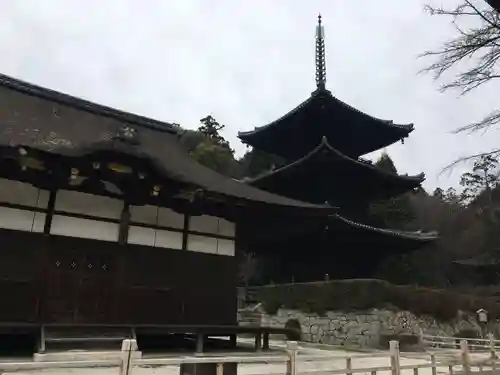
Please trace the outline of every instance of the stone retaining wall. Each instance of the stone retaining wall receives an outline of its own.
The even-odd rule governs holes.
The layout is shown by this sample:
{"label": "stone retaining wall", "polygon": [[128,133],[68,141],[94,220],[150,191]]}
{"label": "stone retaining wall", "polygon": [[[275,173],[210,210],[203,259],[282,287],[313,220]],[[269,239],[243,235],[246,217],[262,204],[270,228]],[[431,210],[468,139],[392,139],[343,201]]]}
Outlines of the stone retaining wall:
{"label": "stone retaining wall", "polygon": [[[263,326],[278,327],[284,327],[289,320],[297,320],[301,327],[302,340],[307,342],[343,345],[354,345],[364,347],[374,347],[379,346],[381,335],[388,334],[419,334],[421,330],[426,334],[440,336],[452,336],[464,329],[472,329],[479,332],[480,328],[474,317],[461,314],[454,321],[443,323],[429,317],[418,317],[411,313],[406,311],[373,310],[357,312],[327,312],[324,316],[287,309],[279,309],[275,315],[261,313],[259,321],[255,309],[251,313],[254,318],[250,319],[243,311],[241,315],[243,324],[259,324]],[[253,323],[249,322],[253,319]]]}

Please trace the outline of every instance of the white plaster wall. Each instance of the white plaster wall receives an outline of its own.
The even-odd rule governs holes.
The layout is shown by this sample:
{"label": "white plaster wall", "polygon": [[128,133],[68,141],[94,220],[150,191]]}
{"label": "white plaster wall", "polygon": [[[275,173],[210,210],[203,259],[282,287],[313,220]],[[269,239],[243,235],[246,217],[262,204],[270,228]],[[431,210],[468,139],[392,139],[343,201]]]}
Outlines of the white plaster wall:
{"label": "white plaster wall", "polygon": [[128,239],[128,243],[149,246],[154,247],[158,247],[174,249],[182,249],[182,232],[178,232],[162,230],[158,230],[151,228],[147,228],[136,226],[130,226],[129,231]]}
{"label": "white plaster wall", "polygon": [[[189,217],[189,230],[199,232],[199,235],[188,234],[187,250],[191,251],[230,256],[235,256],[235,241],[231,239],[224,239],[206,236],[201,233],[231,237],[235,237],[235,224],[226,220],[214,216],[203,215]],[[55,211],[94,216],[100,218],[119,219],[124,205],[121,200],[72,191],[62,190],[57,192],[55,204]],[[118,240],[119,224],[54,214],[51,226],[51,234],[116,242]],[[0,201],[12,204],[20,204],[33,207],[47,208],[49,192],[21,182],[0,179]],[[128,243],[172,249],[182,249],[182,242],[183,236],[181,231],[175,231],[146,228],[132,224],[129,230]],[[184,216],[170,209],[146,205],[146,206],[130,206],[131,222],[168,227],[182,230],[184,226]],[[45,220],[45,214],[5,207],[0,207],[0,228],[26,231],[43,232]]]}
{"label": "white plaster wall", "polygon": [[114,223],[70,217],[61,215],[54,215],[52,219],[51,229],[50,233],[56,235],[93,239],[97,240],[115,242],[118,240],[118,236],[119,224]]}
{"label": "white plaster wall", "polygon": [[107,197],[72,191],[61,190],[56,193],[55,210],[73,213],[90,215],[98,217],[114,219],[119,219],[123,208],[123,201]]}
{"label": "white plaster wall", "polygon": [[43,232],[44,225],[45,221],[45,214],[40,213],[36,213],[32,211],[21,210],[3,207],[0,207],[0,228],[6,229],[17,230],[32,232]]}
{"label": "white plaster wall", "polygon": [[[43,208],[47,207],[49,192],[44,190],[39,189],[29,184],[16,181],[12,181],[5,179],[0,179],[0,202],[14,204],[24,205],[32,207]],[[0,207],[0,228],[25,231],[43,232],[45,218],[45,214],[36,212],[4,207]]]}
{"label": "white plaster wall", "polygon": [[231,256],[235,255],[235,240],[217,238],[213,237],[209,237],[200,235],[189,234],[187,244],[187,250],[190,251],[204,252],[205,253],[222,255]]}
{"label": "white plaster wall", "polygon": [[235,227],[234,223],[228,221],[222,218],[206,215],[202,215],[198,216],[191,216],[189,219],[189,230],[192,231],[203,233],[213,234],[231,237],[235,237]]}
{"label": "white plaster wall", "polygon": [[25,205],[33,207],[46,208],[48,203],[49,192],[44,190],[39,189],[29,184],[21,182],[8,180],[0,178],[0,202]]}

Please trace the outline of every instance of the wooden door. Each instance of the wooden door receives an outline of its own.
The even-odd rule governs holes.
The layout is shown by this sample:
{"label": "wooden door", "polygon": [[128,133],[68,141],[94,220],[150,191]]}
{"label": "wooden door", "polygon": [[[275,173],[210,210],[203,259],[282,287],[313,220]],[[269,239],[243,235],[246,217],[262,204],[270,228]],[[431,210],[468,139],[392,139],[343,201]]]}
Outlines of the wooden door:
{"label": "wooden door", "polygon": [[42,310],[42,318],[44,322],[57,323],[72,323],[76,321],[78,314],[77,308],[78,304],[79,274],[81,271],[84,261],[83,254],[74,248],[66,248],[61,241],[51,241],[51,245],[46,257],[45,288]]}
{"label": "wooden door", "polygon": [[43,313],[44,321],[48,322],[86,324],[107,324],[117,323],[117,318],[119,311],[119,284],[120,268],[118,263],[119,255],[114,244],[73,238],[54,238],[49,249],[46,264],[46,280]]}

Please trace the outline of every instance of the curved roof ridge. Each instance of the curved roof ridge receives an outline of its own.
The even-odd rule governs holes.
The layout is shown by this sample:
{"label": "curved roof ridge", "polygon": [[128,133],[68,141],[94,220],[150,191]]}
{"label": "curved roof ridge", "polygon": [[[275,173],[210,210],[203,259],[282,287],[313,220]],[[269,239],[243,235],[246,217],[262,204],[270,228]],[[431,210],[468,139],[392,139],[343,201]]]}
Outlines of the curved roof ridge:
{"label": "curved roof ridge", "polygon": [[336,97],[332,95],[330,91],[326,89],[319,88],[312,92],[310,97],[277,119],[265,125],[260,126],[248,131],[242,131],[238,132],[238,137],[250,135],[267,128],[273,125],[294,114],[321,94],[325,94],[329,96],[336,101],[341,105],[355,112],[373,120],[383,123],[388,126],[405,130],[409,133],[414,130],[414,123],[404,124],[396,124],[391,120],[386,120],[375,117],[364,112],[344,102]]}
{"label": "curved roof ridge", "polygon": [[110,107],[102,105],[74,96],[63,93],[26,82],[0,73],[0,87],[4,86],[22,93],[48,100],[71,107],[98,115],[115,119],[121,121],[160,131],[177,134],[178,130],[173,124],[156,120],[140,115],[130,113]]}
{"label": "curved roof ridge", "polygon": [[422,240],[428,240],[428,241],[437,239],[439,237],[437,231],[424,232],[420,231],[405,231],[392,229],[388,229],[380,228],[357,222],[353,221],[342,216],[338,214],[334,214],[329,217],[343,221],[345,223],[356,227],[365,229],[398,237],[413,239]]}
{"label": "curved roof ridge", "polygon": [[425,174],[423,173],[411,176],[405,175],[393,174],[376,167],[375,165],[360,160],[354,159],[342,153],[329,144],[326,136],[323,136],[320,143],[311,151],[303,157],[282,167],[265,172],[253,178],[245,179],[243,181],[250,184],[301,164],[316,154],[325,149],[334,154],[341,159],[349,161],[362,167],[374,170],[382,174],[392,178],[394,177],[409,180],[413,180],[420,183],[425,180]]}

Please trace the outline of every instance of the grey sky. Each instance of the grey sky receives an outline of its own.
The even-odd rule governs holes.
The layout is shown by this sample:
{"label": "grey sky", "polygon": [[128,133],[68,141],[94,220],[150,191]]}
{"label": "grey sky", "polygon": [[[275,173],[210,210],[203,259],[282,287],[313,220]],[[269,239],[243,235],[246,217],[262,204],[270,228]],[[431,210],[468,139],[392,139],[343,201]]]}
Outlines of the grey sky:
{"label": "grey sky", "polygon": [[0,7],[0,72],[93,101],[162,120],[176,122],[187,128],[196,128],[200,118],[210,113],[228,128],[224,133],[240,156],[245,149],[236,139],[237,132],[270,122],[305,100],[314,89],[314,31],[318,12],[322,13],[326,35],[327,59],[327,87],[340,99],[374,116],[402,123],[414,122],[416,129],[404,145],[396,144],[387,150],[394,159],[400,173],[416,174],[422,171],[427,175],[426,187],[457,185],[462,166],[449,175],[438,176],[442,167],[460,156],[497,146],[498,132],[493,130],[481,136],[451,135],[451,129],[480,118],[494,108],[497,95],[490,86],[459,98],[456,92],[440,93],[429,75],[416,75],[426,63],[415,58],[421,51],[435,47],[455,33],[449,21],[442,17],[432,17],[422,11],[425,2],[456,5],[459,0],[385,0],[381,2],[365,0],[267,0],[239,1],[217,0],[140,1],[134,0],[2,0]]}

